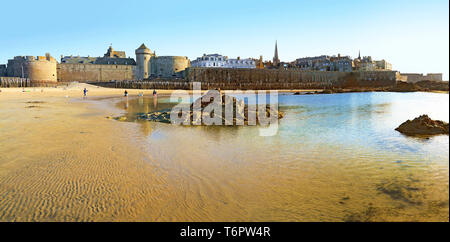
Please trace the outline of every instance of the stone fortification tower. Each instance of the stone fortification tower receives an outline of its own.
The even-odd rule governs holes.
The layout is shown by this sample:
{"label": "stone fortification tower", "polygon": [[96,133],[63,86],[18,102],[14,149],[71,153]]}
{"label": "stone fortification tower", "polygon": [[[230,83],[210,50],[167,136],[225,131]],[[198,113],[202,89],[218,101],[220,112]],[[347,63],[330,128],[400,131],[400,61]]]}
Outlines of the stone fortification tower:
{"label": "stone fortification tower", "polygon": [[19,77],[26,78],[30,79],[33,83],[53,83],[57,82],[57,61],[48,53],[44,56],[17,56],[12,59],[8,60],[7,75],[11,77]]}
{"label": "stone fortification tower", "polygon": [[137,80],[141,80],[149,78],[151,71],[151,67],[150,62],[151,64],[151,57],[152,59],[155,55],[155,54],[151,52],[151,50],[144,45],[146,44],[142,44],[135,52],[136,56],[136,78]]}
{"label": "stone fortification tower", "polygon": [[166,78],[179,78],[182,76],[182,72],[187,68],[190,67],[190,61],[187,57],[183,56],[157,56],[159,57],[153,56],[150,62],[151,67],[151,71],[150,75],[151,77]]}

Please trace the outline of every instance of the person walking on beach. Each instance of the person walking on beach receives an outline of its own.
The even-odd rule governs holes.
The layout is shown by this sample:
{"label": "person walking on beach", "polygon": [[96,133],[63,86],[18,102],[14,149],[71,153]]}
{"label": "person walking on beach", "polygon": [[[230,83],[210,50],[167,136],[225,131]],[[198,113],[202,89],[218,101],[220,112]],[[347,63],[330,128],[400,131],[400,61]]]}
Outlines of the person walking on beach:
{"label": "person walking on beach", "polygon": [[88,96],[87,95],[87,91],[88,91],[85,87],[83,91],[84,97]]}
{"label": "person walking on beach", "polygon": [[153,95],[154,96],[158,95],[157,94],[156,90],[154,88]]}
{"label": "person walking on beach", "polygon": [[128,93],[126,89],[124,92],[124,96],[127,97],[128,97]]}

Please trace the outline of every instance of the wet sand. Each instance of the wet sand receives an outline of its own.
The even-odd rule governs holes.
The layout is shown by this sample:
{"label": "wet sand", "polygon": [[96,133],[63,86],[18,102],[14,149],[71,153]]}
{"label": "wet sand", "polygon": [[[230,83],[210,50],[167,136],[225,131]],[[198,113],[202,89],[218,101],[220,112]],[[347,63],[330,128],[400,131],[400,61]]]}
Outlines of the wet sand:
{"label": "wet sand", "polygon": [[[165,188],[169,185],[167,171],[153,165],[151,154],[145,153],[135,145],[133,137],[137,124],[112,121],[104,117],[118,115],[122,112],[111,105],[99,106],[98,102],[89,101],[106,97],[122,97],[124,89],[100,88],[84,84],[78,84],[67,88],[1,88],[0,96],[0,221],[167,221],[175,218],[162,217],[161,212],[171,201],[172,193]],[[149,96],[154,90],[128,90],[130,95],[136,95],[141,92]],[[85,86],[89,90],[87,99],[82,99],[82,91]],[[158,90],[159,95],[168,94],[172,91]]]}
{"label": "wet sand", "polygon": [[[0,94],[0,221],[126,221],[143,219],[137,216],[153,206],[161,206],[161,198],[156,187],[164,185],[165,174],[153,168],[147,160],[152,158],[133,147],[129,139],[129,130],[133,124],[118,124],[104,118],[114,112],[91,107],[90,103],[78,103],[64,97],[66,93],[46,90],[42,93]],[[101,95],[109,95],[115,92],[109,90]],[[156,214],[149,214],[149,220]],[[90,95],[97,92],[91,90]]]}
{"label": "wet sand", "polygon": [[[269,170],[270,165],[262,163],[242,163],[229,161],[222,163],[207,162],[209,158],[199,151],[204,148],[215,150],[213,143],[206,147],[198,147],[197,153],[203,155],[186,159],[185,154],[192,151],[173,151],[172,158],[165,161],[155,160],[158,152],[170,152],[170,142],[177,142],[176,138],[160,144],[166,148],[145,150],[141,145],[146,137],[139,134],[142,128],[153,129],[150,125],[142,127],[139,123],[110,121],[104,117],[120,115],[124,112],[113,105],[117,100],[112,99],[106,102],[94,101],[102,97],[116,96],[119,101],[124,90],[89,87],[88,99],[81,99],[81,90],[86,85],[80,84],[65,90],[60,88],[30,89],[24,93],[19,89],[2,89],[0,96],[0,221],[343,221],[347,220],[378,221],[448,221],[448,183],[429,195],[438,203],[429,210],[412,207],[418,214],[411,217],[396,214],[397,210],[380,210],[380,205],[390,200],[375,198],[373,203],[361,204],[366,198],[359,192],[366,188],[365,184],[354,185],[353,189],[341,188],[336,191],[326,182],[320,182],[308,171],[315,171],[315,162],[305,163],[300,167],[281,167],[277,170]],[[321,169],[324,176],[339,177],[344,182],[353,183],[361,173],[350,174],[344,179],[346,160]],[[385,184],[380,184],[380,191],[394,197],[405,190],[391,179]],[[186,139],[178,140],[188,146],[189,136],[195,130],[185,129]],[[152,90],[129,90],[131,96],[143,91],[145,95],[151,95]],[[252,155],[248,154],[247,160],[252,160]],[[262,179],[266,185],[261,186]]]}

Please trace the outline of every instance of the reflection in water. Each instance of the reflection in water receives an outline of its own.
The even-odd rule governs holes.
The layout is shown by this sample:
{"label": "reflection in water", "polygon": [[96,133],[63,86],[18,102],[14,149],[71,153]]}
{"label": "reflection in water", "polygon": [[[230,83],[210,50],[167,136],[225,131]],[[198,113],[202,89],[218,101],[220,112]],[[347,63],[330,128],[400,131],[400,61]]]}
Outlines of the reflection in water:
{"label": "reflection in water", "polygon": [[[134,98],[130,97],[131,98],[126,97],[124,101],[118,103],[118,107],[123,109],[127,111],[126,118],[130,121],[139,123],[142,131],[146,136],[150,135],[152,131],[152,123],[145,121],[140,121],[136,119],[138,113],[147,113],[167,108],[171,108],[176,104],[168,103],[168,97],[163,96],[158,98],[158,96],[147,97],[143,96],[139,96]],[[163,100],[161,104],[159,104],[159,99]]]}
{"label": "reflection in water", "polygon": [[158,98],[155,94],[152,99],[153,99],[153,106],[156,110],[157,108],[158,100],[157,102]]}
{"label": "reflection in water", "polygon": [[[449,181],[449,136],[443,135],[425,139],[406,137],[394,130],[400,123],[426,113],[434,119],[449,121],[449,95],[428,93],[350,93],[346,94],[294,96],[284,95],[279,96],[280,110],[286,113],[280,123],[278,135],[271,137],[259,137],[257,127],[234,127],[174,126],[169,124],[140,122],[142,133],[146,138],[142,148],[154,158],[154,162],[167,170],[170,177],[171,211],[160,211],[167,219],[180,220],[283,221],[424,221],[433,220],[448,221]],[[140,97],[129,101],[126,107],[128,120],[135,121],[136,113],[155,111],[173,107],[165,97],[156,98]]]}

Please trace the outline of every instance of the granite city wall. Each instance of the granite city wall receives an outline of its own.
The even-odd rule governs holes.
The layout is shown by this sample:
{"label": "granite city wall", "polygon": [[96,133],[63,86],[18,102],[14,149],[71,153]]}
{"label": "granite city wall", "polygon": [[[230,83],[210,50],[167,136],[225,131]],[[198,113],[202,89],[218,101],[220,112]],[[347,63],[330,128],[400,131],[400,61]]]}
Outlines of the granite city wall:
{"label": "granite city wall", "polygon": [[350,72],[351,73],[342,72],[329,72],[286,70],[254,69],[233,69],[211,68],[188,68],[184,73],[184,79],[153,79],[141,81],[127,81],[114,83],[114,87],[122,88],[163,89],[192,89],[194,82],[200,82],[203,89],[242,90],[259,90],[282,89],[286,90],[299,89],[314,89],[335,88],[339,87],[343,88],[360,87],[387,87],[396,85],[396,71]]}
{"label": "granite city wall", "polygon": [[411,83],[416,83],[422,81],[442,81],[443,79],[443,74],[441,73],[429,73],[426,75],[425,75],[421,73],[401,73],[402,81],[405,81]]}
{"label": "granite city wall", "polygon": [[76,64],[62,63],[57,66],[58,80],[60,82],[70,82],[74,81],[81,82],[107,82],[115,80],[117,81],[130,80],[134,80],[134,65],[112,65],[90,64]]}
{"label": "granite city wall", "polygon": [[242,90],[249,89],[255,90],[268,89],[318,89],[334,87],[382,87],[395,85],[396,81],[396,71],[390,71],[354,72],[333,72],[311,71],[287,70],[261,69],[232,69],[210,68],[188,68],[185,73],[185,79],[189,82],[201,82],[203,87],[207,89],[212,89],[217,88],[234,90],[238,89]]}

